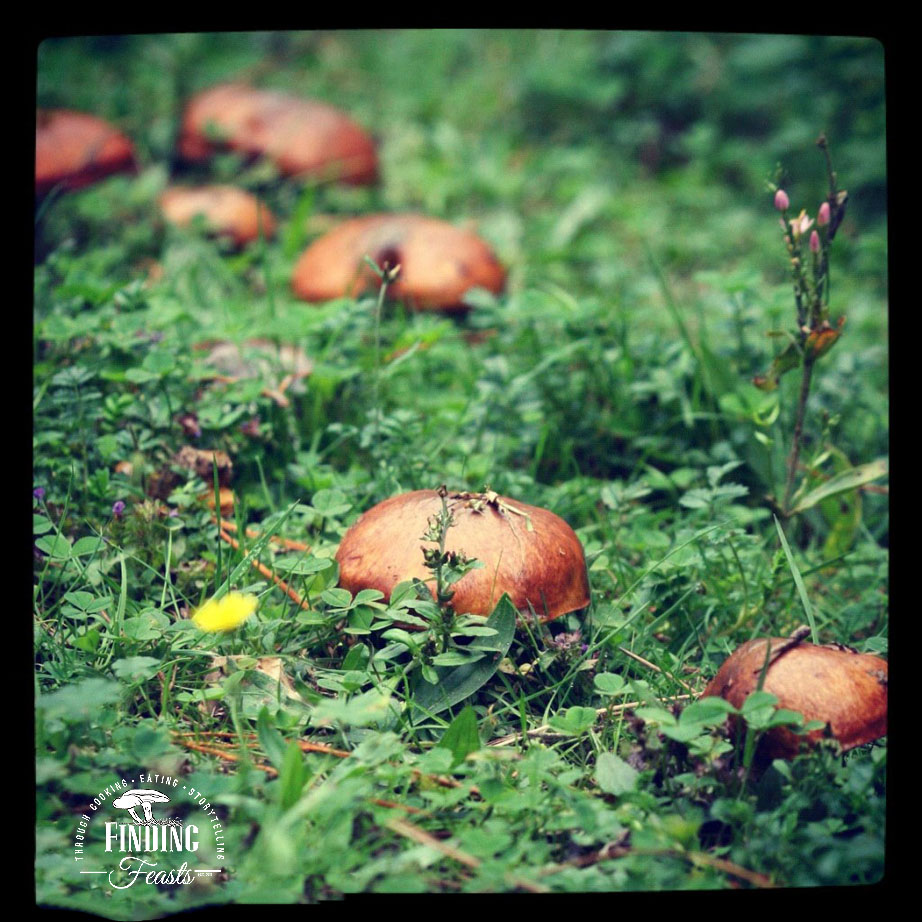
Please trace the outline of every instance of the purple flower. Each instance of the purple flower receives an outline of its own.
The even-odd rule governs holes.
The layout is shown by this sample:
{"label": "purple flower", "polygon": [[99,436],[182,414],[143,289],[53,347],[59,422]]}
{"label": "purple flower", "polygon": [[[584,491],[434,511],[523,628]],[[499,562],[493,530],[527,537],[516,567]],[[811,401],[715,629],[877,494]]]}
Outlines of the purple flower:
{"label": "purple flower", "polygon": [[830,220],[830,206],[828,201],[824,201],[819,208],[817,219],[817,225],[822,227],[828,224]]}
{"label": "purple flower", "polygon": [[783,212],[787,210],[790,204],[789,199],[785,191],[779,188],[776,193],[774,199],[774,207],[778,210]]}
{"label": "purple flower", "polygon": [[39,501],[43,500],[46,491],[43,487],[39,486],[33,489],[33,497]]}
{"label": "purple flower", "polygon": [[809,247],[812,253],[818,253],[820,249],[820,243],[819,236],[816,230],[813,230],[810,235],[809,242]]}
{"label": "purple flower", "polygon": [[120,518],[123,513],[125,509],[125,504],[123,500],[118,500],[113,504],[112,509],[112,513],[115,518]]}
{"label": "purple flower", "polygon": [[573,646],[578,644],[581,640],[581,633],[578,629],[570,633],[565,632],[560,634],[553,638],[553,644],[562,650],[566,650]]}

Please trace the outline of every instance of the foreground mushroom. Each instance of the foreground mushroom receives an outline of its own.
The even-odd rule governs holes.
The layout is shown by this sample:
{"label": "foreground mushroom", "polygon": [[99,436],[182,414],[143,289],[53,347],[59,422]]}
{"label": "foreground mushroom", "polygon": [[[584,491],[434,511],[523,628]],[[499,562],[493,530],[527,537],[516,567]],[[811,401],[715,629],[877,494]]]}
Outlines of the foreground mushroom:
{"label": "foreground mushroom", "polygon": [[[807,721],[822,721],[845,751],[886,735],[888,663],[877,656],[859,653],[838,645],[822,646],[801,642],[794,638],[755,639],[743,644],[731,654],[705,689],[702,696],[721,696],[738,708],[757,687],[770,643],[770,660],[762,689],[778,697],[778,707],[801,713]],[[760,755],[766,758],[793,758],[803,746],[812,745],[826,734],[825,728],[812,731],[804,737],[783,726],[766,731],[760,742]],[[733,724],[734,731],[743,729],[739,724]]]}
{"label": "foreground mushroom", "polygon": [[269,239],[274,235],[276,227],[275,219],[267,207],[255,196],[239,188],[225,185],[212,185],[200,187],[173,186],[167,189],[160,197],[160,207],[166,219],[177,226],[189,226],[198,218],[202,219],[206,227],[212,232],[230,239],[238,248],[261,237]]}
{"label": "foreground mushroom", "polygon": [[134,165],[134,150],[130,141],[108,122],[91,114],[62,109],[38,110],[36,120],[35,191],[37,196],[43,196],[56,186],[66,189],[76,189],[90,184],[116,172],[133,169]]}
{"label": "foreground mushroom", "polygon": [[217,85],[200,93],[190,100],[184,113],[179,142],[180,154],[189,161],[205,160],[219,149],[226,148],[251,157],[265,156],[286,176],[307,176],[356,184],[372,183],[376,180],[378,168],[375,145],[370,136],[344,113],[330,105],[273,91],[261,90],[237,83]]}
{"label": "foreground mushroom", "polygon": [[476,286],[498,294],[504,289],[506,274],[489,246],[476,235],[440,220],[416,214],[379,214],[348,220],[311,244],[295,266],[292,282],[295,295],[309,302],[320,302],[341,297],[355,297],[366,291],[376,291],[381,281],[365,261],[366,255],[383,268],[400,266],[399,274],[388,290],[388,295],[417,309],[465,311],[464,294]]}
{"label": "foreground mushroom", "polygon": [[[588,606],[590,595],[585,559],[580,541],[567,523],[550,511],[488,492],[447,494],[446,500],[455,524],[447,530],[446,550],[480,560],[484,568],[472,570],[452,587],[456,592],[450,603],[457,612],[488,616],[506,592],[517,609],[526,614],[531,608],[543,622]],[[441,498],[436,490],[420,490],[391,497],[364,513],[346,533],[335,557],[340,567],[340,586],[354,593],[367,588],[380,590],[388,598],[398,583],[414,578],[428,581],[432,588],[432,573],[424,566],[423,548],[436,546],[420,537],[427,531],[429,520],[441,511]]]}

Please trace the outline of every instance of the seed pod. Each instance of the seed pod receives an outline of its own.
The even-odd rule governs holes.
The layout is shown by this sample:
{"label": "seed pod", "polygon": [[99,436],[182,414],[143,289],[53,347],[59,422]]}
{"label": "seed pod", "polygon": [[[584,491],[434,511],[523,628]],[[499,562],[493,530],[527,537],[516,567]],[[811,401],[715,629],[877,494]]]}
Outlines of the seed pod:
{"label": "seed pod", "polygon": [[275,234],[275,219],[266,206],[250,193],[236,187],[224,185],[211,185],[202,187],[172,186],[160,196],[160,207],[167,220],[178,226],[188,226],[197,218],[202,218],[207,228],[213,232],[230,239],[238,248],[263,236],[268,239]]}
{"label": "seed pod", "polygon": [[[788,638],[771,638],[771,659],[761,689],[778,697],[778,706],[803,714],[806,721],[822,721],[844,750],[875,740],[887,733],[887,693],[888,663],[877,656],[858,653],[837,645],[825,646],[793,642]],[[766,639],[756,639],[743,644],[731,654],[703,692],[703,696],[721,696],[738,708],[756,688],[766,657]],[[811,745],[825,735],[826,729],[813,730],[806,736],[798,735],[783,726],[766,731],[760,742],[760,756],[767,758],[793,758],[803,745]],[[741,722],[730,722],[734,732],[744,731]]]}
{"label": "seed pod", "polygon": [[216,86],[199,93],[190,100],[184,113],[179,142],[180,153],[186,160],[197,161],[206,159],[219,149],[229,149],[250,157],[264,156],[273,162],[282,174],[357,184],[373,183],[377,178],[378,167],[375,146],[368,134],[344,113],[330,105],[277,92],[252,88],[237,82]]}
{"label": "seed pod", "polygon": [[320,302],[341,297],[356,297],[365,292],[378,290],[381,281],[365,261],[366,255],[383,268],[400,267],[396,280],[388,286],[388,295],[420,310],[465,311],[463,297],[470,288],[480,287],[495,293],[501,292],[505,284],[505,271],[488,245],[475,235],[440,220],[416,214],[379,214],[348,220],[312,243],[302,255],[295,267],[292,282],[295,295],[309,302]]}
{"label": "seed pod", "polygon": [[[450,604],[457,612],[488,616],[504,593],[508,593],[515,607],[526,614],[531,606],[543,622],[589,605],[590,593],[583,549],[571,527],[553,512],[490,493],[454,493],[445,498],[455,524],[447,530],[445,550],[478,559],[485,566],[468,572],[452,588],[455,592]],[[336,556],[340,569],[340,586],[354,593],[367,588],[380,590],[388,598],[397,584],[415,577],[427,581],[435,595],[432,572],[425,567],[423,548],[436,546],[420,537],[428,530],[429,520],[441,511],[441,500],[436,490],[420,490],[391,497],[364,513],[345,535]]]}
{"label": "seed pod", "polygon": [[134,150],[130,141],[109,123],[93,115],[69,110],[55,109],[37,111],[36,128],[35,196],[43,196],[58,185],[66,189],[75,189],[88,185],[116,172],[134,169]]}

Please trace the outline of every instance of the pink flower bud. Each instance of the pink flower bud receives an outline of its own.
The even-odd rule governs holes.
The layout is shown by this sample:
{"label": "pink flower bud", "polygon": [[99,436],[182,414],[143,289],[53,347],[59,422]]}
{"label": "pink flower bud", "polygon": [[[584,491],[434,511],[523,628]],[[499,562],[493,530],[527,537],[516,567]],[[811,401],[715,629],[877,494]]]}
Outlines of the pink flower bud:
{"label": "pink flower bud", "polygon": [[815,254],[819,252],[820,248],[820,243],[819,236],[816,230],[813,230],[810,235],[809,242],[809,247],[811,252]]}
{"label": "pink flower bud", "polygon": [[828,201],[824,201],[821,205],[818,212],[817,221],[817,226],[826,226],[830,220],[830,206]]}
{"label": "pink flower bud", "polygon": [[776,192],[774,199],[774,207],[781,212],[788,210],[790,204],[789,199],[785,191],[779,188]]}

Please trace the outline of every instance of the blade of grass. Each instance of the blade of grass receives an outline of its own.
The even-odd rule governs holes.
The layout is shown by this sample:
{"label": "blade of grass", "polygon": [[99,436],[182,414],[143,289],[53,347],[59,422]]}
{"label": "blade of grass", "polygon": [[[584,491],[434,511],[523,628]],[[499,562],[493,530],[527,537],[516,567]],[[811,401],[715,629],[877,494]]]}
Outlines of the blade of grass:
{"label": "blade of grass", "polygon": [[818,636],[812,606],[809,600],[804,582],[795,562],[779,519],[775,515],[774,520],[785,555],[800,598],[801,603],[811,630],[811,639],[814,644],[818,644]]}

